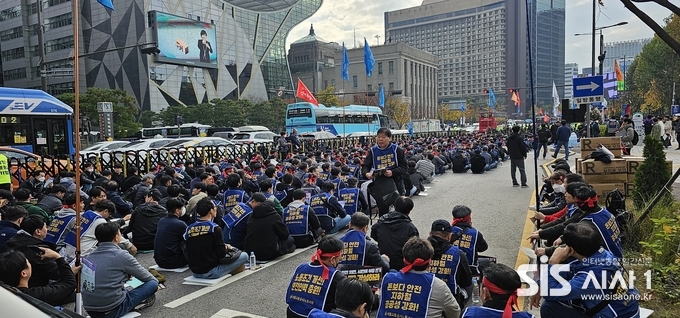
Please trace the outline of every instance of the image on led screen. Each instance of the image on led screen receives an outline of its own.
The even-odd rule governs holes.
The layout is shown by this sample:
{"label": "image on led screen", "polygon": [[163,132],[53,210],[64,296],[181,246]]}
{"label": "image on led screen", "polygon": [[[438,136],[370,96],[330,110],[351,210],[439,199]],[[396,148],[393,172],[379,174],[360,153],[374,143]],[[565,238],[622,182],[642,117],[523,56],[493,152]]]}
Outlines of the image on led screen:
{"label": "image on led screen", "polygon": [[150,17],[153,18],[156,41],[160,52],[156,56],[156,61],[166,63],[186,65],[207,68],[217,68],[217,47],[215,29],[215,25],[205,22],[194,20],[156,11],[152,11]]}

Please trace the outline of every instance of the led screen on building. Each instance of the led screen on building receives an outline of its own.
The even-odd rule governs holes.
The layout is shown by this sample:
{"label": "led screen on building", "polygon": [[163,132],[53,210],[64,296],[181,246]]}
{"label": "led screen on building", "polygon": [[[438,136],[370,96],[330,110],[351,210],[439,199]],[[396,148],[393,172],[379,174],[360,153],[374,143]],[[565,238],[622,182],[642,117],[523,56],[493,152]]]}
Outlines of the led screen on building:
{"label": "led screen on building", "polygon": [[215,25],[207,22],[194,20],[156,11],[150,11],[149,16],[157,45],[160,52],[156,56],[156,62],[185,65],[206,68],[217,68],[217,47],[215,31]]}

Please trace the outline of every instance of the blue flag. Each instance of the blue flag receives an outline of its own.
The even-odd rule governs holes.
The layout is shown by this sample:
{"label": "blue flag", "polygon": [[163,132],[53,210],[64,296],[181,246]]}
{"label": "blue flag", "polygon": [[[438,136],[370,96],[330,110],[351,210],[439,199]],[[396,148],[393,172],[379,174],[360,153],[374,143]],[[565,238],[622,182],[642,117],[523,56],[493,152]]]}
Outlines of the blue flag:
{"label": "blue flag", "polygon": [[495,94],[494,94],[492,89],[490,87],[489,92],[489,105],[492,109],[495,108],[496,99]]}
{"label": "blue flag", "polygon": [[466,111],[466,104],[465,102],[461,102],[460,104],[461,108],[462,111]]}
{"label": "blue flag", "polygon": [[379,106],[384,108],[385,106],[384,85],[380,85],[379,96]]}
{"label": "blue flag", "polygon": [[369,78],[372,74],[372,71],[374,67],[375,61],[372,52],[366,39],[367,38],[364,38],[365,42],[364,47],[364,60],[366,68],[366,73]]}
{"label": "blue flag", "polygon": [[349,81],[349,61],[346,49],[344,42],[343,41],[342,53],[341,74],[342,78],[346,81]]}
{"label": "blue flag", "polygon": [[409,135],[412,136],[413,136],[413,126],[412,122],[409,122],[407,127]]}
{"label": "blue flag", "polygon": [[113,5],[112,0],[97,0],[98,4],[99,3],[106,8],[110,10],[114,10],[114,9]]}

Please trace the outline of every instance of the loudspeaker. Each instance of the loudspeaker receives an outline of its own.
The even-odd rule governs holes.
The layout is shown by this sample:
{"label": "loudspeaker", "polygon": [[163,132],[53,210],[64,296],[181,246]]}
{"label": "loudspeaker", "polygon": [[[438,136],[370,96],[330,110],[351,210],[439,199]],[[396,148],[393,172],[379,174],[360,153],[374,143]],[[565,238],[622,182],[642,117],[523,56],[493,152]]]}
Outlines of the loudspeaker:
{"label": "loudspeaker", "polygon": [[571,109],[571,99],[562,99],[562,119],[567,121],[568,123],[583,122],[585,118],[586,111],[588,107],[587,104],[579,105],[579,108],[575,109]]}

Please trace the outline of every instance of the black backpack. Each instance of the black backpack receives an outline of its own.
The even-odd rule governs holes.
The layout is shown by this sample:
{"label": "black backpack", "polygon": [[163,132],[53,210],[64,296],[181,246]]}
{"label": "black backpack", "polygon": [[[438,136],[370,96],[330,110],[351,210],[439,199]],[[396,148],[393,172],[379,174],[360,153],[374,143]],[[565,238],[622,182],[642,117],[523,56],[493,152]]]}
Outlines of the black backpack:
{"label": "black backpack", "polygon": [[123,193],[122,198],[127,201],[129,202],[133,202],[136,194],[141,184],[140,185],[139,183],[129,188]]}
{"label": "black backpack", "polygon": [[[633,134],[632,144],[636,146],[639,141],[639,136],[637,132],[637,131],[634,130],[634,136]],[[632,129],[631,127],[630,129]]]}
{"label": "black backpack", "polygon": [[622,192],[615,188],[614,190],[607,194],[605,206],[608,211],[613,214],[617,216],[620,211],[626,211],[625,200],[625,196]]}

